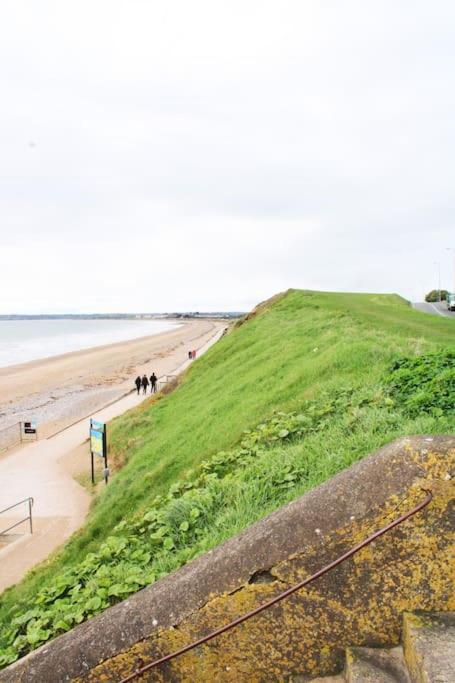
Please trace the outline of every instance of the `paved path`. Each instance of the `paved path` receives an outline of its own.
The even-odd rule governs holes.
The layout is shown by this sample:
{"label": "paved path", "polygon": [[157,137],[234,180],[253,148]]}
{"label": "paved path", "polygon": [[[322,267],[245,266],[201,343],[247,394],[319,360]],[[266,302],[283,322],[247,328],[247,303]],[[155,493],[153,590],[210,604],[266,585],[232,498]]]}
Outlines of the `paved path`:
{"label": "paved path", "polygon": [[446,306],[445,302],[440,303],[418,302],[411,305],[417,310],[427,313],[439,316],[452,318],[455,319],[455,311],[449,311]]}
{"label": "paved path", "polygon": [[[20,580],[26,571],[45,558],[77,529],[83,523],[92,497],[71,476],[58,461],[87,440],[89,430],[89,418],[85,418],[51,437],[27,445],[0,457],[0,510],[29,496],[34,498],[33,514],[35,534],[23,533],[19,539],[0,548],[0,591]],[[139,395],[134,391],[111,405],[95,413],[91,417],[106,422],[141,403],[146,397]],[[10,523],[25,516],[26,511],[24,506],[14,513],[10,512],[0,516],[0,530],[8,527]],[[198,351],[198,355],[202,354],[222,336],[223,330],[219,325],[216,332]],[[177,374],[183,371],[192,361],[186,360],[171,374]],[[22,532],[22,527],[17,527],[14,533]],[[23,524],[23,531],[27,533],[27,525]]]}

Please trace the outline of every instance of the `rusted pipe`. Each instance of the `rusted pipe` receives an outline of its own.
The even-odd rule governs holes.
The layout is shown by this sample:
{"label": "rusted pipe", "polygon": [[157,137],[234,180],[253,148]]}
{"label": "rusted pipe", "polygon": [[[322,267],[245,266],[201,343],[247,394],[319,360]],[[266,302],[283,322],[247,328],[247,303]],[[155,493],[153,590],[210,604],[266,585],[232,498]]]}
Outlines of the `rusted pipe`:
{"label": "rusted pipe", "polygon": [[274,598],[241,616],[224,626],[170,654],[166,655],[139,669],[120,681],[119,683],[128,683],[154,668],[179,656],[207,642],[246,621],[276,604],[325,574],[348,559],[378,538],[405,521],[423,509],[431,502],[433,495],[430,490],[422,489],[427,495],[425,499],[411,510],[379,530],[324,567],[302,581],[286,590]]}

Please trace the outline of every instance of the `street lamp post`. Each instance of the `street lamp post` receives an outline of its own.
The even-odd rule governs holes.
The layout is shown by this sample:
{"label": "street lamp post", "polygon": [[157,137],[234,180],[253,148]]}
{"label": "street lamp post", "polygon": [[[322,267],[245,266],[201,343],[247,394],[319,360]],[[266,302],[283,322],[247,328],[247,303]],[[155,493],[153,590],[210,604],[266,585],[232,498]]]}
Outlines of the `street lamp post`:
{"label": "street lamp post", "polygon": [[446,248],[447,251],[452,252],[453,256],[453,266],[454,274],[453,272],[454,278],[453,287],[453,291],[455,294],[455,248]]}
{"label": "street lamp post", "polygon": [[434,265],[437,266],[438,270],[438,301],[440,304],[441,300],[441,266],[440,262],[434,262]]}

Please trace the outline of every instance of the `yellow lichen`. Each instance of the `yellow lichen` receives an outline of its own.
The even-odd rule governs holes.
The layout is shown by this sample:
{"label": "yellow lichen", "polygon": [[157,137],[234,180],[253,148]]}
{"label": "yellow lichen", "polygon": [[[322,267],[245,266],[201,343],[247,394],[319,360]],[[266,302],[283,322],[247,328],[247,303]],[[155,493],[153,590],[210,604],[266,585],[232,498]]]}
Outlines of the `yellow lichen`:
{"label": "yellow lichen", "polygon": [[266,584],[246,584],[232,594],[212,595],[205,605],[173,628],[157,630],[150,637],[97,667],[79,680],[85,682],[117,680],[135,670],[140,662],[146,663],[175,650],[245,613],[312,573],[321,556],[332,559],[415,505],[423,496],[422,487],[432,489],[434,498],[431,504],[420,513],[375,542],[326,576],[245,623],[147,675],[141,680],[235,683],[263,683],[271,681],[284,681],[297,674],[319,676],[335,672],[342,667],[345,648],[351,645],[395,645],[400,641],[402,613],[416,610],[448,610],[455,609],[453,547],[453,529],[445,523],[455,496],[454,481],[445,479],[449,466],[455,459],[454,450],[445,458],[429,448],[423,457],[407,447],[408,455],[419,463],[423,475],[404,495],[392,494],[385,503],[361,519],[332,530],[321,550],[321,544],[307,547],[269,570],[279,580]]}

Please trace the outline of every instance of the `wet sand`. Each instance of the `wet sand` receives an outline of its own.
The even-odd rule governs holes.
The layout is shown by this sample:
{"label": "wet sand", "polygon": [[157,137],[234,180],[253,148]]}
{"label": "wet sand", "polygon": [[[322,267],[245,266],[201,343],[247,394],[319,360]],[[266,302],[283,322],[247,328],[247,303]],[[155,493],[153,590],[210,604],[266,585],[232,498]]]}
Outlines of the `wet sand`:
{"label": "wet sand", "polygon": [[179,321],[177,328],[162,333],[105,346],[88,349],[0,369],[0,430],[21,420],[37,420],[40,436],[46,436],[119,398],[132,389],[135,377],[145,372],[149,377],[153,370],[158,376],[171,372],[186,360],[189,349],[200,348],[219,330],[225,326],[224,322],[208,320]]}
{"label": "wet sand", "polygon": [[[0,592],[21,579],[25,573],[59,547],[83,522],[89,508],[91,497],[87,489],[80,485],[81,476],[89,477],[90,461],[87,440],[89,432],[89,419],[85,418],[53,435],[0,454],[0,510],[31,496],[34,500],[33,511],[34,534],[30,534],[26,521],[17,527],[0,549]],[[184,338],[175,338],[175,333],[163,333],[164,339],[148,338],[155,342],[153,350],[146,348],[146,355],[159,354],[163,344],[170,350],[168,356],[152,358],[153,366],[158,375],[183,372],[191,363],[184,345],[191,342],[191,348],[203,353],[220,338],[225,325],[219,322],[199,324],[199,320],[196,325],[188,324],[180,332]],[[141,404],[145,397],[133,392],[93,414],[96,419],[106,422]],[[24,518],[28,502],[3,515],[0,529],[6,529],[14,522]],[[118,349],[106,347],[109,357],[111,350],[118,354]],[[137,349],[133,352],[128,344],[130,353],[143,353]]]}

